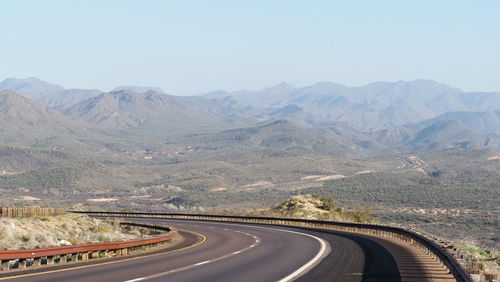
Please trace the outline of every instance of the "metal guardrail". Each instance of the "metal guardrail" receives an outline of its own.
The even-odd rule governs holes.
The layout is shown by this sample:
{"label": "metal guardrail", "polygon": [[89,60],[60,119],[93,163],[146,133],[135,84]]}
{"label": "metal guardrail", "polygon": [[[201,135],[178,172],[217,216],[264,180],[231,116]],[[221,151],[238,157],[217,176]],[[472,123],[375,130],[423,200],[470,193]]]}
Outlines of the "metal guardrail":
{"label": "metal guardrail", "polygon": [[401,240],[410,245],[418,247],[425,253],[429,255],[446,267],[456,280],[462,282],[471,282],[472,280],[455,258],[442,247],[432,240],[420,234],[403,228],[374,224],[369,224],[315,220],[308,220],[292,218],[266,217],[253,217],[239,216],[217,215],[173,213],[126,212],[84,211],[70,211],[72,212],[96,216],[119,217],[134,217],[159,218],[176,219],[231,222],[267,224],[278,225],[286,225],[328,229],[353,233],[359,233],[382,237],[395,238]]}
{"label": "metal guardrail", "polygon": [[8,217],[12,218],[19,217],[24,217],[45,216],[54,216],[61,215],[65,213],[64,209],[49,208],[37,207],[0,207],[0,217]]}
{"label": "metal guardrail", "polygon": [[[104,243],[96,243],[70,246],[17,250],[10,250],[0,251],[1,271],[12,269],[11,266],[17,264],[18,268],[25,268],[29,266],[35,266],[50,265],[56,263],[56,257],[58,257],[58,263],[63,263],[68,262],[68,256],[73,261],[83,261],[97,257],[104,256],[121,256],[135,252],[141,249],[147,249],[156,247],[175,238],[176,232],[170,234],[148,239],[128,241],[119,241]],[[123,222],[119,225],[140,227],[165,231],[171,231],[168,227],[156,225]]]}

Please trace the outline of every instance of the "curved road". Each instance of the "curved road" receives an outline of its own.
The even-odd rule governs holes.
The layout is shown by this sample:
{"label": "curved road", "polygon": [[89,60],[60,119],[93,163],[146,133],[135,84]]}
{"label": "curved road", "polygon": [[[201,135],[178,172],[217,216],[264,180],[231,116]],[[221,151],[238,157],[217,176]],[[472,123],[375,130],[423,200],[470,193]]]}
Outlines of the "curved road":
{"label": "curved road", "polygon": [[[127,259],[105,261],[92,261],[90,266],[86,263],[62,265],[54,268],[42,268],[25,273],[21,272],[11,273],[14,277],[7,281],[104,281],[108,282],[117,281],[287,281],[295,280],[300,281],[401,281],[401,271],[405,264],[401,264],[400,259],[410,262],[407,279],[424,272],[424,266],[419,265],[415,254],[394,242],[362,235],[333,231],[276,226],[172,220],[150,219],[135,219],[135,221],[159,223],[202,234],[195,237],[192,233],[183,233],[186,237],[185,245],[199,241],[193,247],[182,246],[178,251],[162,251]],[[5,275],[0,275],[0,280],[5,279]]]}

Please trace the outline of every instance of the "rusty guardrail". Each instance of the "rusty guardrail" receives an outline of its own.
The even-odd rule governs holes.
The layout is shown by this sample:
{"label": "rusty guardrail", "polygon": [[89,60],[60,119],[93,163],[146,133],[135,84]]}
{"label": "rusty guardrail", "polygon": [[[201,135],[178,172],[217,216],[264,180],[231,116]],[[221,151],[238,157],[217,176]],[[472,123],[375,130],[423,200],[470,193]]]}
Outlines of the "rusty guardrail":
{"label": "rusty guardrail", "polygon": [[128,212],[79,211],[70,211],[74,213],[79,213],[96,216],[115,217],[159,218],[210,221],[218,221],[244,223],[252,223],[278,225],[284,225],[317,228],[348,232],[353,233],[359,233],[382,237],[393,238],[401,240],[410,245],[417,247],[447,268],[457,281],[464,282],[472,281],[469,275],[465,271],[455,258],[442,247],[432,240],[418,233],[398,227],[387,226],[383,225],[328,221],[320,220],[308,220],[292,218],[266,217],[256,217],[198,214],[168,213]]}
{"label": "rusty guardrail", "polygon": [[25,216],[23,217],[46,216],[54,216],[61,215],[65,213],[64,209],[51,208],[35,207],[0,207],[0,217],[8,217],[12,218]]}
{"label": "rusty guardrail", "polygon": [[[0,251],[0,270],[5,271],[15,267],[21,269],[31,266],[51,265],[57,263],[65,263],[69,261],[83,261],[94,258],[105,256],[109,257],[126,255],[132,253],[145,249],[155,248],[174,239],[177,233],[173,232],[170,234],[148,239],[128,241],[119,241],[104,243],[96,243],[80,245],[32,249],[16,250],[10,250]],[[167,227],[157,225],[123,222],[119,225],[141,227],[164,231],[172,231]]]}

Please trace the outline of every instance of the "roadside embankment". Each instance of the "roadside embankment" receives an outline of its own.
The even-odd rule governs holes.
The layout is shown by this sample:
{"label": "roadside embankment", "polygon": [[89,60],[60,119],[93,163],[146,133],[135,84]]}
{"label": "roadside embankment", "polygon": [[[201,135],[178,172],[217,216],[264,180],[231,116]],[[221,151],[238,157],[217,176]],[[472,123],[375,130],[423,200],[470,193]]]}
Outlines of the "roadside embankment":
{"label": "roadside embankment", "polygon": [[114,241],[127,241],[148,238],[159,234],[159,231],[136,227],[121,227],[118,222],[102,220],[89,217],[85,215],[73,214],[63,214],[65,215],[38,217],[24,217],[12,218],[0,217],[0,249],[41,248],[55,246],[60,246],[93,243],[100,243]]}

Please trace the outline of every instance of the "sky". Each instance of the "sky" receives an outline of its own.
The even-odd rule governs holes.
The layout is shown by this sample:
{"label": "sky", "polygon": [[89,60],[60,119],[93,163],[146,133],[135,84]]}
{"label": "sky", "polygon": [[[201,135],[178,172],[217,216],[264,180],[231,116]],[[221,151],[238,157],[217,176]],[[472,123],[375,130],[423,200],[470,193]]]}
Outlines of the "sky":
{"label": "sky", "polygon": [[70,88],[96,88],[106,91],[121,85],[159,86],[168,94],[187,95],[217,90],[260,89],[285,81],[297,86],[309,85],[319,81],[330,81],[352,86],[359,86],[378,81],[412,80],[421,78],[439,81],[465,90],[500,91],[500,1],[421,0],[335,1],[296,1],[290,0],[218,1],[92,0],[78,1],[0,0],[0,80],[10,77],[24,78],[35,77]]}

